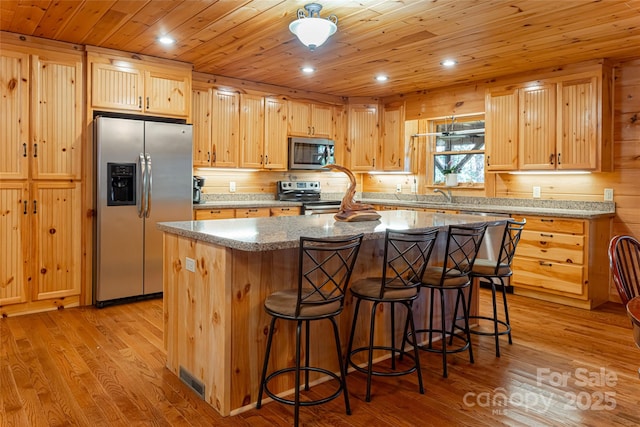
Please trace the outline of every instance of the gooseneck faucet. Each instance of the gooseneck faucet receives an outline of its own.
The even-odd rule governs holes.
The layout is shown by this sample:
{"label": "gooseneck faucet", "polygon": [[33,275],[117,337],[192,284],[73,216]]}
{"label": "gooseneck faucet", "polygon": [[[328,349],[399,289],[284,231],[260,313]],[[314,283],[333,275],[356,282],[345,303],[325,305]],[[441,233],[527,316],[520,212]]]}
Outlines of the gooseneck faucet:
{"label": "gooseneck faucet", "polygon": [[447,201],[447,203],[452,203],[452,194],[450,188],[449,190],[448,188],[446,193],[441,189],[436,188],[434,191],[435,193],[439,193],[443,195]]}

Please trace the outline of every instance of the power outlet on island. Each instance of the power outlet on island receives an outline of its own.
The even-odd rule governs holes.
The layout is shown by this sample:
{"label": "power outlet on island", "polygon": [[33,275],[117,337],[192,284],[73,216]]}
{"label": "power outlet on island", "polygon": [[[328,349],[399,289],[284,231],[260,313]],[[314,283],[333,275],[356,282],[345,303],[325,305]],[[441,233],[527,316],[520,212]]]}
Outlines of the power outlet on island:
{"label": "power outlet on island", "polygon": [[604,201],[613,201],[614,191],[613,189],[609,188],[605,188],[604,191]]}
{"label": "power outlet on island", "polygon": [[232,181],[229,184],[229,192],[233,193],[236,192],[236,182]]}
{"label": "power outlet on island", "polygon": [[195,272],[196,268],[195,267],[195,260],[191,258],[187,257],[186,258],[186,263],[185,261],[186,270],[191,272]]}

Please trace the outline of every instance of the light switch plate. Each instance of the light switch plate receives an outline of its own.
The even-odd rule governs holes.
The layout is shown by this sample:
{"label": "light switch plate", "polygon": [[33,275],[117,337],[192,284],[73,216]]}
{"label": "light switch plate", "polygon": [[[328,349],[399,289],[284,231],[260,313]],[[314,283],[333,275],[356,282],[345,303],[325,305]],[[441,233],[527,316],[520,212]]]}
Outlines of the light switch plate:
{"label": "light switch plate", "polygon": [[236,182],[232,181],[229,184],[229,191],[232,193],[236,192]]}
{"label": "light switch plate", "polygon": [[191,258],[187,257],[186,256],[186,260],[185,267],[186,265],[186,270],[191,272],[195,272],[196,268],[195,267],[195,260]]}
{"label": "light switch plate", "polygon": [[541,196],[541,190],[539,186],[534,186],[533,189],[533,198],[540,198]]}
{"label": "light switch plate", "polygon": [[613,201],[614,191],[613,189],[609,188],[605,188],[604,191],[604,201]]}

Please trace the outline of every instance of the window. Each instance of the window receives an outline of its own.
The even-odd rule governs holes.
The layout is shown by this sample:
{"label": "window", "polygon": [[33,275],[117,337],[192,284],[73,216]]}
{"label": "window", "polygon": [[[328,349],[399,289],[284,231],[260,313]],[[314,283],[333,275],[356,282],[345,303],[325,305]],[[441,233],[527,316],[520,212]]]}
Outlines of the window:
{"label": "window", "polygon": [[485,147],[484,126],[484,115],[473,115],[475,116],[457,117],[429,121],[429,129],[432,134],[430,144],[431,159],[433,172],[431,176],[433,184],[439,185],[444,183],[444,172],[454,170],[458,175],[458,183],[470,185],[484,183],[484,151]]}

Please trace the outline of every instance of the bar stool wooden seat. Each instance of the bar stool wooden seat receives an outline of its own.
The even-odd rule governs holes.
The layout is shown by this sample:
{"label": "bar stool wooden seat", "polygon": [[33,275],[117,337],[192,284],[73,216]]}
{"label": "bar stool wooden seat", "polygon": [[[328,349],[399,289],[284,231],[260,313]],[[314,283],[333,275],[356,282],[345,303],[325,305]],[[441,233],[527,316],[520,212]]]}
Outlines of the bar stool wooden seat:
{"label": "bar stool wooden seat", "polygon": [[[264,305],[265,310],[272,318],[270,324],[257,404],[257,408],[261,408],[263,392],[277,402],[294,406],[294,425],[298,427],[300,406],[310,406],[325,403],[343,394],[347,414],[351,415],[338,327],[334,317],[343,312],[344,298],[363,237],[363,233],[349,238],[314,238],[300,237],[298,284],[297,288],[275,292],[266,298]],[[333,326],[340,376],[325,368],[310,366],[309,351],[310,330],[309,322],[328,319]],[[296,321],[295,365],[274,371],[267,376],[267,372],[275,325],[278,319]],[[300,393],[301,383],[300,375],[301,371],[305,373],[304,390],[309,391],[309,373],[314,372],[326,375],[338,381],[339,385],[332,395],[314,400],[302,401]],[[289,373],[294,372],[294,399],[283,398],[270,391],[268,385],[272,379]],[[303,323],[305,327],[305,364],[301,367],[301,336]]]}
{"label": "bar stool wooden seat", "polygon": [[[447,354],[460,352],[468,350],[470,362],[474,363],[468,319],[469,313],[464,291],[471,284],[470,275],[486,229],[486,224],[475,226],[463,226],[449,225],[447,234],[445,250],[442,255],[443,259],[440,265],[430,265],[426,268],[421,286],[428,289],[430,305],[428,328],[418,329],[412,334],[405,326],[404,340],[424,351],[441,353],[443,365],[443,377],[448,377],[447,362]],[[446,313],[445,294],[455,291],[456,309],[453,313]],[[434,307],[436,291],[439,295],[440,315],[440,327],[434,324]],[[459,304],[462,305],[464,324],[460,329],[456,325],[457,309]],[[437,334],[441,337],[439,348],[434,345],[433,334]],[[457,347],[452,347],[454,338],[462,344]],[[428,334],[428,341],[418,339],[424,334]],[[451,328],[447,328],[447,322],[451,324]],[[447,345],[447,337],[450,343]]]}
{"label": "bar stool wooden seat", "polygon": [[[419,390],[423,395],[424,391],[417,347],[413,349],[413,354],[405,353],[404,348],[395,343],[395,304],[403,305],[407,311],[406,321],[411,331],[415,331],[411,302],[417,298],[422,277],[430,256],[438,234],[438,229],[434,228],[419,232],[409,232],[386,229],[382,273],[380,277],[370,277],[354,281],[349,292],[355,297],[356,302],[346,357],[346,368],[351,366],[358,371],[367,374],[366,402],[371,401],[371,376],[400,376],[416,372],[418,377]],[[390,304],[391,337],[388,345],[374,345],[376,310],[379,304]],[[368,345],[353,349],[353,343],[358,321],[358,315],[362,301],[372,302]],[[374,351],[389,351],[391,356],[391,370],[374,370],[373,356]],[[401,371],[396,370],[396,354],[401,355],[405,354],[414,361],[414,365]],[[353,356],[362,352],[367,352],[367,366],[363,367],[354,362]]]}
{"label": "bar stool wooden seat", "polygon": [[[493,317],[479,315],[469,316],[469,321],[492,321],[494,330],[488,331],[476,328],[470,330],[471,334],[494,336],[496,357],[500,357],[499,336],[508,335],[508,343],[512,345],[512,338],[507,301],[505,280],[512,275],[511,267],[516,248],[521,236],[522,231],[526,223],[526,218],[519,222],[509,218],[505,226],[497,260],[481,258],[476,259],[471,272],[471,279],[478,279],[479,283],[484,283],[489,285],[492,292]],[[496,297],[496,293],[498,286],[502,293],[504,316],[504,320],[499,319]],[[469,291],[468,302],[472,301],[473,285]]]}

